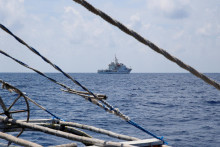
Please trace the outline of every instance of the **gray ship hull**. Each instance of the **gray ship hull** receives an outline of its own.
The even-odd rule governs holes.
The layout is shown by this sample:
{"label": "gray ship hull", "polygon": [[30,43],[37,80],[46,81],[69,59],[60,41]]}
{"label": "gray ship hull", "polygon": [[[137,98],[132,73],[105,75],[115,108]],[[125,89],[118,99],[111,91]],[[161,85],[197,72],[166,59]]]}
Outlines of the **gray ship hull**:
{"label": "gray ship hull", "polygon": [[104,70],[98,70],[98,73],[101,74],[130,74],[131,70],[130,68],[130,70],[122,71],[118,71]]}

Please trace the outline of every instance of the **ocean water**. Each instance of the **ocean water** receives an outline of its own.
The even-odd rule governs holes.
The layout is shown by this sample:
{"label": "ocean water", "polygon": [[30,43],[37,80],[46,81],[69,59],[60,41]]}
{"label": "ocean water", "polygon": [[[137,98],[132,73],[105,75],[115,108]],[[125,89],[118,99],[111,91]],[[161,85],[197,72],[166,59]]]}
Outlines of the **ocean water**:
{"label": "ocean water", "polygon": [[[220,146],[220,91],[207,84],[193,75],[186,73],[134,73],[127,75],[102,75],[94,73],[81,73],[77,74],[69,74],[94,93],[106,94],[108,97],[107,101],[116,108],[119,108],[121,112],[128,116],[135,122],[160,137],[163,136],[170,146],[179,147],[205,147],[210,146],[215,147]],[[0,73],[0,78],[16,87],[27,94],[31,98],[59,117],[65,120],[90,125],[123,134],[143,139],[152,138],[152,137],[130,125],[118,117],[108,113],[80,97],[72,94],[65,93],[60,90],[62,87],[51,82],[47,79],[35,73]],[[64,144],[74,142],[73,141],[38,132],[31,132],[25,131],[20,138],[27,139],[45,146]],[[39,118],[53,118],[30,102],[30,106],[31,112],[30,119]],[[74,89],[81,90],[78,86],[75,85],[61,74],[55,73],[51,73],[47,75],[69,86]],[[0,88],[0,95],[8,107],[16,97],[16,95]],[[84,131],[95,138],[106,140],[121,141],[104,135],[101,135],[88,131]],[[220,73],[211,73],[206,75],[220,83]],[[13,108],[16,109],[25,109],[26,105],[21,99]],[[26,119],[26,113],[12,115],[16,119]],[[83,146],[83,144],[76,142],[79,146]],[[2,138],[0,142],[6,143]],[[16,133],[11,133],[15,135]]]}

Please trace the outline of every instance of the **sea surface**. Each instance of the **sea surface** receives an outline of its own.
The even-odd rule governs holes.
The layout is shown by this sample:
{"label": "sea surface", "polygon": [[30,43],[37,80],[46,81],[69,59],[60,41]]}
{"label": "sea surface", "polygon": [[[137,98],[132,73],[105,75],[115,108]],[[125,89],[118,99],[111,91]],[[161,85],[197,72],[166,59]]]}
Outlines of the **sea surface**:
{"label": "sea surface", "polygon": [[[133,73],[126,75],[105,75],[93,73],[74,73],[70,75],[94,93],[100,93],[108,96],[107,101],[116,108],[119,108],[121,112],[128,116],[136,123],[160,137],[163,136],[164,140],[168,142],[170,146],[177,147],[215,147],[220,146],[220,91],[202,81],[198,78],[188,73]],[[125,121],[112,114],[106,112],[100,108],[81,97],[76,95],[66,93],[61,91],[62,87],[35,73],[0,73],[0,79],[4,80],[27,94],[31,98],[51,112],[66,121],[71,121],[101,128],[142,139],[153,138],[145,133],[130,125]],[[70,143],[75,141],[69,140],[42,133],[26,131],[19,137],[46,146],[64,144]],[[41,118],[53,118],[49,114],[39,108],[30,101],[30,106],[31,112],[30,119]],[[57,73],[47,73],[48,76],[74,89],[83,90],[61,74]],[[10,93],[4,89],[0,89],[0,95],[8,107],[16,97],[16,94]],[[105,140],[122,141],[117,139],[111,138],[105,135],[101,135],[88,131],[84,131],[93,137]],[[12,107],[16,110],[27,108],[24,101],[20,100]],[[206,75],[220,83],[220,73],[210,73]],[[26,113],[22,113],[12,116],[16,119],[26,119]],[[0,143],[7,143],[1,138]],[[83,144],[76,142],[80,146],[84,146]]]}

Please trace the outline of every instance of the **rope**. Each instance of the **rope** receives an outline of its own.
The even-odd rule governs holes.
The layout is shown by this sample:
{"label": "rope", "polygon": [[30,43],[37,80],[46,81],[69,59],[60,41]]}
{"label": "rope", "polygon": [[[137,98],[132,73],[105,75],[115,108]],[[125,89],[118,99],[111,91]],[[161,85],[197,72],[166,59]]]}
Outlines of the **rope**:
{"label": "rope", "polygon": [[103,12],[101,10],[97,9],[90,4],[84,0],[72,0],[80,4],[86,8],[93,13],[99,16],[109,23],[117,27],[122,31],[127,34],[133,37],[140,42],[146,45],[156,52],[161,54],[167,58],[169,60],[175,63],[184,69],[190,72],[197,77],[201,79],[207,83],[213,86],[217,89],[220,90],[220,84],[213,80],[209,78],[192,67],[186,64],[177,58],[173,56],[166,51],[160,48],[150,41],[144,38],[140,35],[134,31],[129,29],[124,25],[116,20],[115,20]]}
{"label": "rope", "polygon": [[164,144],[168,144],[168,142],[164,141],[163,137],[159,137],[147,130],[142,127],[136,123],[131,120],[127,121],[127,122],[132,125],[146,133],[154,137],[155,138],[160,140],[163,141]]}
{"label": "rope", "polygon": [[[128,121],[130,118],[122,113],[120,112],[118,108],[116,109],[114,108],[105,101],[101,99],[100,101],[104,103],[103,104],[99,102],[95,99],[83,94],[76,94],[82,97],[86,100],[98,106],[107,112],[108,112],[117,116],[126,121]],[[63,90],[63,91],[75,94],[75,92],[70,90]]]}
{"label": "rope", "polygon": [[25,67],[34,71],[44,77],[45,77],[51,81],[67,89],[71,89],[70,88],[61,83],[60,83],[53,79],[49,77],[43,73],[29,66],[21,61],[18,60],[4,52],[5,51],[0,50],[0,53],[10,58],[21,65]]}

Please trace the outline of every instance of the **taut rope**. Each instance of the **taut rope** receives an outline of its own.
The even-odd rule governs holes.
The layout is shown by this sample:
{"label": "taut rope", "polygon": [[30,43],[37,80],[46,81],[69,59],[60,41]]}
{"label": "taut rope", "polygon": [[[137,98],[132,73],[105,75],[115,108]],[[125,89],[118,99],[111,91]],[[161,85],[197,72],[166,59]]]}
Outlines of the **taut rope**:
{"label": "taut rope", "polygon": [[186,70],[190,72],[194,75],[201,79],[207,83],[213,86],[217,89],[220,90],[220,84],[219,84],[215,81],[209,78],[192,67],[186,64],[177,58],[173,56],[163,49],[160,48],[150,41],[144,38],[140,35],[134,31],[129,29],[124,25],[118,21],[112,18],[108,15],[101,11],[102,10],[97,9],[90,4],[84,0],[72,0],[80,4],[86,8],[90,11],[99,16],[109,23],[117,27],[124,32],[129,35],[133,37],[140,42],[148,46],[156,52],[161,54],[171,61],[174,62],[181,67]]}

